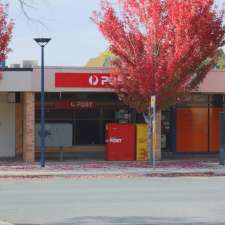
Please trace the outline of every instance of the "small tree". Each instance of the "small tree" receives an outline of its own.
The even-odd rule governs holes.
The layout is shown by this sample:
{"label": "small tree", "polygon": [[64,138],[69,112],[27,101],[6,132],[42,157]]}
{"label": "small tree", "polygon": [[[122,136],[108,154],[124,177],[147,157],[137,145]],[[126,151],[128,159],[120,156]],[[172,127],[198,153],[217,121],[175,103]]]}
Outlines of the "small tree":
{"label": "small tree", "polygon": [[[215,63],[218,48],[224,45],[225,28],[223,24],[224,10],[219,11],[214,6],[214,0],[117,0],[117,5],[113,4],[108,0],[101,0],[101,12],[94,12],[92,18],[97,25],[99,30],[110,43],[110,49],[117,58],[114,62],[113,79],[114,87],[121,99],[127,104],[141,112],[148,112],[151,96],[156,96],[157,112],[173,103],[178,99],[182,97],[198,86],[205,76]],[[147,121],[149,125],[149,140],[148,145],[151,150],[151,135],[150,116],[148,113]]]}
{"label": "small tree", "polygon": [[9,54],[10,48],[8,47],[12,36],[13,23],[12,22],[8,22],[7,18],[7,14],[5,13],[5,9],[3,5],[0,2],[0,62],[6,61],[4,60],[6,59],[8,52]]}
{"label": "small tree", "polygon": [[216,63],[215,67],[220,70],[225,70],[225,55],[223,50],[221,48],[218,52],[218,59]]}

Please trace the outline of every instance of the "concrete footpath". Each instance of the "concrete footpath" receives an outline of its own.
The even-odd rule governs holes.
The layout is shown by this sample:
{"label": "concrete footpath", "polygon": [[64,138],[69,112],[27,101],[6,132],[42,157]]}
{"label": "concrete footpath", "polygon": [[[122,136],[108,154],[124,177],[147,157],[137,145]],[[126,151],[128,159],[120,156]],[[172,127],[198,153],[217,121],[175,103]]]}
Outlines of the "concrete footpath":
{"label": "concrete footpath", "polygon": [[54,178],[58,177],[63,178],[86,179],[106,178],[119,177],[117,178],[148,177],[168,177],[191,176],[225,176],[225,166],[219,165],[218,160],[214,159],[205,159],[203,160],[197,159],[191,160],[167,160],[156,163],[156,168],[153,168],[148,162],[144,161],[114,162],[116,161],[79,161],[73,160],[61,162],[53,161],[47,161],[45,168],[40,168],[39,162],[33,163],[27,163],[15,161],[0,161],[0,179],[4,179],[19,178],[23,179],[46,178]]}

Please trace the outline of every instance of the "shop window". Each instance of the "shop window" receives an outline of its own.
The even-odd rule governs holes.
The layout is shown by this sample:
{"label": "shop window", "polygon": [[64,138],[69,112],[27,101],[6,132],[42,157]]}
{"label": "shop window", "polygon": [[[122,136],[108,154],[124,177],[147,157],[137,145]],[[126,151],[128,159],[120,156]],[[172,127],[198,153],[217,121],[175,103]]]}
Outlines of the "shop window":
{"label": "shop window", "polygon": [[127,123],[131,122],[131,112],[129,110],[125,109],[121,109],[117,111],[115,117],[116,115],[116,122],[121,123]]}
{"label": "shop window", "polygon": [[115,118],[115,113],[116,113],[115,109],[104,109],[103,114],[103,118],[106,120],[114,120]]}
{"label": "shop window", "polygon": [[170,118],[171,114],[170,116],[170,111],[162,111],[161,120],[161,146],[163,151],[169,151],[170,143]]}
{"label": "shop window", "polygon": [[[53,121],[69,121],[73,120],[73,111],[71,110],[54,110],[46,109],[45,112],[45,116],[46,120]],[[40,120],[40,109],[36,110],[36,119],[39,120]]]}
{"label": "shop window", "polygon": [[[59,147],[72,146],[73,128],[72,124],[70,123],[46,123],[45,126],[46,137],[45,138],[45,143],[47,147]],[[38,122],[36,125],[36,146],[40,146],[40,125]]]}
{"label": "shop window", "polygon": [[76,133],[75,131],[76,139],[76,143],[74,144],[81,145],[89,145],[100,144],[100,126],[99,121],[93,120],[79,120],[77,121],[76,122]]}
{"label": "shop window", "polygon": [[99,102],[118,102],[119,100],[117,95],[113,93],[88,93],[87,96],[88,94],[88,99],[91,100]]}
{"label": "shop window", "polygon": [[136,113],[136,123],[145,123],[145,121],[142,113]]}
{"label": "shop window", "polygon": [[221,95],[214,95],[210,97],[211,106],[214,107],[222,107],[223,105],[223,96]]}
{"label": "shop window", "polygon": [[99,119],[100,115],[100,110],[96,109],[84,109],[86,110],[82,110],[76,111],[76,119],[86,119],[84,120],[93,119]]}

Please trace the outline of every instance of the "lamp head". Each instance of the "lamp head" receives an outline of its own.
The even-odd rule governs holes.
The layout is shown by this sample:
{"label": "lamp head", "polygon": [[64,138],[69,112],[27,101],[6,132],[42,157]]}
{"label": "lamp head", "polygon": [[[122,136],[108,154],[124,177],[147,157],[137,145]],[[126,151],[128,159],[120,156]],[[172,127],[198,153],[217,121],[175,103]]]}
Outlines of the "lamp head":
{"label": "lamp head", "polygon": [[48,44],[48,42],[52,39],[50,38],[34,38],[35,42],[40,46],[43,47]]}

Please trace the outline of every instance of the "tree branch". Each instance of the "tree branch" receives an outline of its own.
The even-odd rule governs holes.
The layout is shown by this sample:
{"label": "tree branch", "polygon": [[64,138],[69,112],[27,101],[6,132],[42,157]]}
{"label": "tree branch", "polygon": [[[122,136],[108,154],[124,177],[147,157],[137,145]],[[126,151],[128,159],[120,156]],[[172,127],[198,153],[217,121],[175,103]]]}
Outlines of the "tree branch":
{"label": "tree branch", "polygon": [[31,16],[30,15],[27,10],[27,8],[34,9],[35,9],[34,4],[35,6],[35,2],[34,0],[30,0],[28,3],[28,0],[18,0],[20,7],[21,11],[23,14],[28,20],[33,22],[38,23],[45,27],[44,23],[40,20],[36,19]]}

